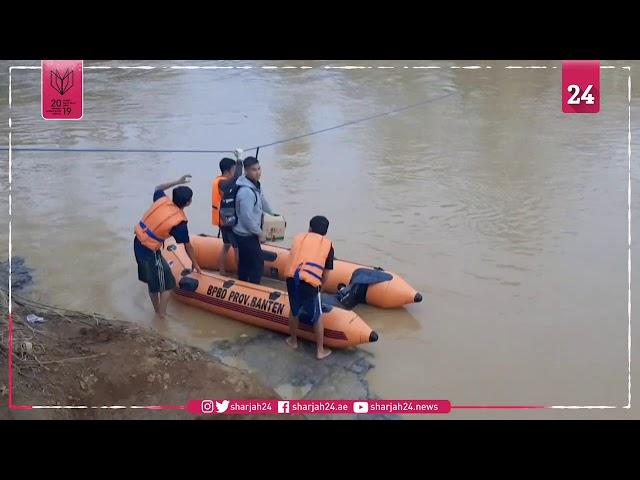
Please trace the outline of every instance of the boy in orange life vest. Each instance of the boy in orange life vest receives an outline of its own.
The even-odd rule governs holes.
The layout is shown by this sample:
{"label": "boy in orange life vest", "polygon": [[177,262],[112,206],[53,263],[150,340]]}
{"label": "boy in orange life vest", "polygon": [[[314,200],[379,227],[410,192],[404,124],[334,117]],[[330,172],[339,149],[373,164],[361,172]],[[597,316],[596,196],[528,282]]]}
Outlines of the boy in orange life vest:
{"label": "boy in orange life vest", "polygon": [[184,243],[186,251],[192,261],[193,270],[201,274],[193,248],[189,242],[189,236],[187,228],[187,218],[183,209],[191,204],[193,190],[183,185],[174,189],[172,195],[173,201],[168,199],[164,191],[175,186],[189,183],[190,175],[185,175],[178,180],[160,185],[155,188],[152,206],[144,215],[139,223],[135,225],[134,252],[138,267],[138,277],[140,281],[147,283],[150,297],[156,313],[160,319],[164,319],[171,290],[175,287],[175,280],[168,264],[161,254],[162,244],[169,236],[173,236],[177,243]]}
{"label": "boy in orange life vest", "polygon": [[223,158],[219,164],[221,174],[214,179],[212,186],[212,224],[219,227],[219,236],[222,236],[223,242],[223,249],[218,261],[218,269],[221,275],[226,275],[225,268],[225,262],[229,249],[233,246],[237,266],[238,264],[238,258],[237,243],[231,226],[227,227],[221,225],[220,216],[220,205],[222,198],[222,189],[228,184],[237,180],[242,173],[243,165],[241,158],[242,151],[238,149],[234,151],[237,159],[236,163],[230,158]]}
{"label": "boy in orange life vest", "polygon": [[314,330],[317,344],[317,356],[319,360],[326,358],[332,351],[323,347],[324,329],[322,319],[322,311],[320,291],[330,270],[333,270],[334,251],[331,240],[326,235],[330,223],[324,216],[316,216],[311,219],[309,231],[298,235],[294,238],[289,257],[289,261],[285,272],[291,312],[290,325],[291,337],[286,339],[287,344],[293,348],[297,348],[297,331],[299,321],[312,326]]}

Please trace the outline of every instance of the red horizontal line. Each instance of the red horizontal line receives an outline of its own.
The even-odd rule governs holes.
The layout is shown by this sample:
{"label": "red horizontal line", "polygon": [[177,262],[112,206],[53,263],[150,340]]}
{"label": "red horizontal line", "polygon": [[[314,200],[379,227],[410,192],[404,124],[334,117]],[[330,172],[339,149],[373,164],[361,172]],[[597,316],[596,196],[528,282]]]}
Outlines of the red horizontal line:
{"label": "red horizontal line", "polygon": [[[177,288],[176,293],[183,296],[189,297],[208,303],[219,306],[226,309],[238,311],[246,314],[284,325],[288,325],[288,320],[277,315],[268,312],[256,310],[250,307],[220,300],[215,298],[211,298],[196,292],[192,292]],[[344,332],[331,329],[325,328],[324,332],[326,337],[343,340],[348,340]],[[300,329],[307,331],[313,331],[310,327],[301,324]]]}
{"label": "red horizontal line", "polygon": [[451,405],[450,409],[538,409],[549,408],[548,406],[536,405]]}
{"label": "red horizontal line", "polygon": [[8,407],[12,410],[25,410],[32,409],[32,406],[28,405],[14,405],[12,404]]}
{"label": "red horizontal line", "polygon": [[201,301],[215,305],[228,310],[234,310],[252,316],[275,322],[284,325],[288,325],[288,320],[268,312],[255,310],[246,306],[222,301],[214,298],[210,298],[204,295],[194,292],[180,290],[176,293],[180,295],[189,297]]}
{"label": "red horizontal line", "polygon": [[163,406],[146,406],[143,408],[150,409],[166,410],[171,409],[185,409],[184,405],[167,405]]}
{"label": "red horizontal line", "polygon": [[[226,309],[238,311],[246,314],[284,325],[288,325],[288,319],[263,311],[258,311],[246,306],[229,302],[225,302],[215,298],[211,298],[201,294],[180,289],[176,289],[178,294],[196,299],[208,303],[219,306]],[[347,340],[346,336],[343,332],[325,328],[325,336],[331,338],[343,340]],[[305,325],[300,325],[301,329],[309,332],[313,331],[312,328]]]}
{"label": "red horizontal line", "polygon": [[286,324],[287,320],[269,312],[260,310],[255,310],[251,307],[224,301],[206,296],[198,293],[179,289],[175,292],[181,295],[186,296],[208,303],[219,306],[222,308],[244,312],[253,316],[267,319],[279,323]]}

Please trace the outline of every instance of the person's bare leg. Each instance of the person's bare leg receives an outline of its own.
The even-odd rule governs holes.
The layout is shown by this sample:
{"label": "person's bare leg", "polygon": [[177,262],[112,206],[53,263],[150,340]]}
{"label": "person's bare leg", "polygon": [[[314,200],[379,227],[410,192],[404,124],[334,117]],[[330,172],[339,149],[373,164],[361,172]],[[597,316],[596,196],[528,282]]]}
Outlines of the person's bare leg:
{"label": "person's bare leg", "polygon": [[155,313],[158,314],[159,312],[159,295],[160,294],[156,293],[149,292],[149,295],[154,308]]}
{"label": "person's bare leg", "polygon": [[320,317],[314,326],[314,330],[316,338],[317,348],[317,359],[322,360],[328,356],[333,352],[329,349],[325,349],[323,345],[324,332],[324,328],[322,320],[322,317]]}
{"label": "person's bare leg", "polygon": [[168,304],[171,294],[171,290],[168,290],[161,293],[160,294],[160,301],[159,310],[160,310],[158,314],[159,318],[164,319],[166,318],[167,312],[167,308]]}
{"label": "person's bare leg", "polygon": [[218,262],[218,268],[220,275],[226,275],[225,263],[226,259],[230,246],[230,244],[223,244],[223,248]]}
{"label": "person's bare leg", "polygon": [[291,336],[286,339],[286,343],[291,347],[295,349],[298,347],[297,338],[297,332],[299,321],[298,317],[290,315],[289,321],[289,325]]}

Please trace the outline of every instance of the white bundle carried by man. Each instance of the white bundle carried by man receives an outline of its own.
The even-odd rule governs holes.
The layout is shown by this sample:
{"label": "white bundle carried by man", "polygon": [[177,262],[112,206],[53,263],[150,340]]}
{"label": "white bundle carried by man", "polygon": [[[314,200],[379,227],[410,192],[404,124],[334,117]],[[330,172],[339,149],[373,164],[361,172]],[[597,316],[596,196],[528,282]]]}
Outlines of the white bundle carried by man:
{"label": "white bundle carried by man", "polygon": [[263,219],[262,233],[266,237],[266,241],[273,242],[280,241],[284,240],[286,227],[286,221],[282,215],[271,215],[265,212]]}

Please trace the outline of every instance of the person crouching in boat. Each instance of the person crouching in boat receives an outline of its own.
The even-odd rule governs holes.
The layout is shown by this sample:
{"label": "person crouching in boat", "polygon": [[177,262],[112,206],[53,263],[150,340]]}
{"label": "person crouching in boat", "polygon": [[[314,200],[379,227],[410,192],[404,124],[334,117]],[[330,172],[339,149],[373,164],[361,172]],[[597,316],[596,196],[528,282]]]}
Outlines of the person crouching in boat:
{"label": "person crouching in boat", "polygon": [[314,216],[310,221],[310,226],[308,232],[299,234],[294,238],[290,253],[286,271],[286,282],[289,298],[291,315],[289,322],[291,336],[286,340],[287,344],[293,348],[297,348],[297,332],[300,321],[314,328],[317,347],[317,356],[319,360],[326,358],[332,351],[323,346],[324,328],[322,320],[321,289],[329,273],[333,269],[334,251],[332,243],[326,235],[329,224],[328,219],[323,216]]}
{"label": "person crouching in boat", "polygon": [[[143,216],[139,223],[134,226],[134,252],[138,268],[138,279],[147,284],[150,298],[157,316],[161,319],[165,318],[171,291],[175,286],[175,280],[168,264],[162,256],[161,251],[163,243],[169,236],[173,236],[177,243],[184,243],[186,252],[192,261],[193,271],[201,273],[193,248],[189,242],[189,236],[187,226],[187,219],[184,209],[191,204],[193,192],[188,186],[177,186],[189,183],[190,175],[185,175],[176,181],[159,185],[155,188],[152,205]],[[166,195],[164,190],[174,187],[171,201]]]}

